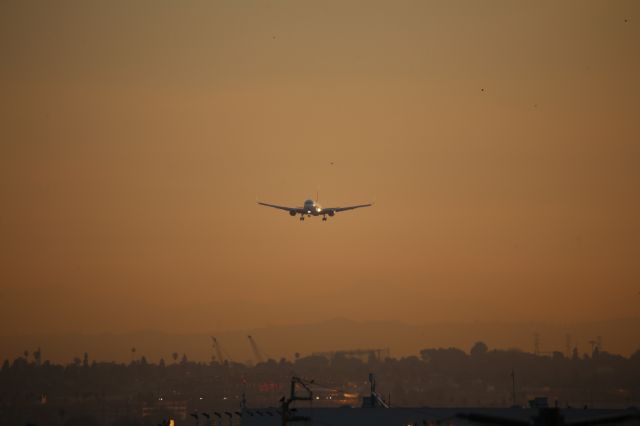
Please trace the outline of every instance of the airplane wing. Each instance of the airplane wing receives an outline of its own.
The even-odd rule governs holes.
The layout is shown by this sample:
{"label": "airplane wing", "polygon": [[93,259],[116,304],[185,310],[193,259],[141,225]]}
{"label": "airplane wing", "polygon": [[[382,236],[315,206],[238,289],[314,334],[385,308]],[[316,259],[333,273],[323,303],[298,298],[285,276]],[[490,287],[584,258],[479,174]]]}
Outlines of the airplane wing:
{"label": "airplane wing", "polygon": [[339,212],[349,210],[366,207],[372,206],[371,202],[370,204],[355,205],[353,206],[341,207],[323,208],[323,212],[324,211],[330,212],[328,211]]}
{"label": "airplane wing", "polygon": [[302,208],[281,206],[266,203],[260,202],[256,202],[260,205],[266,206],[287,211],[296,211],[297,213],[305,211]]}

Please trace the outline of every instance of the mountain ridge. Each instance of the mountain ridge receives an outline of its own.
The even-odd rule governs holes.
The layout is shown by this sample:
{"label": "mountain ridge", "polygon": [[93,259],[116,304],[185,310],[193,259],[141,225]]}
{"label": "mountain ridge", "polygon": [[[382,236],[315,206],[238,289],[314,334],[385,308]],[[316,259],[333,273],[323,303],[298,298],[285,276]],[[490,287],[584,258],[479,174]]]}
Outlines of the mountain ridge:
{"label": "mountain ridge", "polygon": [[236,362],[254,362],[247,338],[251,334],[262,351],[274,359],[284,358],[293,359],[295,352],[305,356],[314,352],[363,348],[389,348],[392,357],[418,355],[421,349],[435,347],[457,347],[467,352],[476,341],[484,341],[491,348],[503,349],[514,348],[529,352],[534,350],[534,333],[538,335],[540,353],[565,352],[577,347],[580,353],[590,353],[592,341],[601,336],[604,350],[628,356],[640,348],[640,318],[630,318],[562,324],[538,322],[448,322],[409,324],[398,321],[359,321],[342,317],[336,317],[315,322],[291,324],[270,325],[206,333],[181,333],[159,330],[143,330],[131,332],[28,334],[0,337],[0,358],[13,360],[26,350],[33,351],[40,346],[44,359],[65,363],[87,352],[92,360],[126,362],[144,355],[152,363],[162,358],[169,363],[174,352],[197,361],[210,361],[213,353],[210,336],[215,335],[225,351]]}

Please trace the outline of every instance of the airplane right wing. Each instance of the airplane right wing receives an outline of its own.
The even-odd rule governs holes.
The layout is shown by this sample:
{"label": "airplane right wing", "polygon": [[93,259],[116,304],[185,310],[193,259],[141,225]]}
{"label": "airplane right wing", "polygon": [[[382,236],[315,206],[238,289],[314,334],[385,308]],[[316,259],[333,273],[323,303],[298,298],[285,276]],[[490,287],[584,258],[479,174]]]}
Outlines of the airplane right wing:
{"label": "airplane right wing", "polygon": [[323,210],[329,211],[338,212],[349,210],[366,207],[368,207],[374,205],[370,203],[368,204],[357,205],[344,207],[327,208],[323,208]]}

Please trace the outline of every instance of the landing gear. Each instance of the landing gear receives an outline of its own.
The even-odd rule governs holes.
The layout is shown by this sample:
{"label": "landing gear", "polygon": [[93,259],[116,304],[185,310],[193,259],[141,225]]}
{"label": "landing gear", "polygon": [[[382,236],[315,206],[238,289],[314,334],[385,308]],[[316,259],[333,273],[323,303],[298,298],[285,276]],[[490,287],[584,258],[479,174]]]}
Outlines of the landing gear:
{"label": "landing gear", "polygon": [[304,219],[304,215],[301,215],[300,220],[300,221],[304,221],[305,217]]}
{"label": "landing gear", "polygon": [[323,216],[322,220],[325,221],[327,221],[327,217],[325,216]]}

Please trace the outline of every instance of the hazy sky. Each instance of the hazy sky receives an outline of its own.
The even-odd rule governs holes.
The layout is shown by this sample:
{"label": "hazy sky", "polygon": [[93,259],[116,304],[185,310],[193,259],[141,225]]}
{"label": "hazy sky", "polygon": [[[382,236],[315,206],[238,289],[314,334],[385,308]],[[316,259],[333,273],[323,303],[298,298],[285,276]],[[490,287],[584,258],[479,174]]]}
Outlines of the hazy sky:
{"label": "hazy sky", "polygon": [[[582,321],[640,316],[640,1],[468,1],[204,1],[192,2],[144,1],[2,1],[0,10],[0,335],[40,332],[121,332],[144,329],[194,332],[271,324],[308,322],[340,316],[357,320],[381,319],[420,323],[438,321]],[[255,200],[298,206],[319,188],[321,205],[334,206],[377,200],[375,207],[301,223],[284,212],[257,206]]]}

